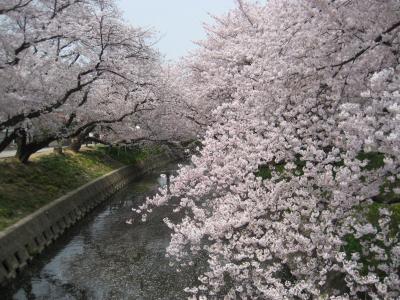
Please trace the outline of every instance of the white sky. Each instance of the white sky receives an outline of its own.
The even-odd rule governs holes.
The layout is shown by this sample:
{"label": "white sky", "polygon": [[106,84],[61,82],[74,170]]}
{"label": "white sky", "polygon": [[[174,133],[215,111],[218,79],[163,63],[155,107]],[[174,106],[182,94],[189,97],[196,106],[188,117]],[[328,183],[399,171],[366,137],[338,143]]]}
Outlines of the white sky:
{"label": "white sky", "polygon": [[191,41],[198,41],[206,36],[201,24],[210,20],[208,13],[215,15],[219,15],[227,12],[236,5],[234,0],[119,0],[120,9],[123,11],[125,19],[133,25],[154,29],[158,34],[161,39],[156,45],[165,56],[169,59],[175,60],[187,53],[187,51],[197,46]]}

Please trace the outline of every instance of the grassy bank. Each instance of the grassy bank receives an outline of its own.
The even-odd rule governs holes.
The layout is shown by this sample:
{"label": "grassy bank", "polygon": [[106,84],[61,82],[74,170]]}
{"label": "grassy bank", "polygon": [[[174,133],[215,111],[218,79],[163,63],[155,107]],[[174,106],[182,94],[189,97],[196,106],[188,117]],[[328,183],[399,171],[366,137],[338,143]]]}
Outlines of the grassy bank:
{"label": "grassy bank", "polygon": [[53,154],[41,155],[33,158],[31,162],[27,165],[23,165],[14,159],[6,159],[0,160],[0,230],[2,230],[51,201],[80,186],[94,179],[110,172],[125,165],[132,164],[160,152],[159,149],[152,148],[140,149],[125,151],[121,149],[113,148],[100,147],[93,149],[85,149],[80,153],[77,154],[67,151],[62,155]]}

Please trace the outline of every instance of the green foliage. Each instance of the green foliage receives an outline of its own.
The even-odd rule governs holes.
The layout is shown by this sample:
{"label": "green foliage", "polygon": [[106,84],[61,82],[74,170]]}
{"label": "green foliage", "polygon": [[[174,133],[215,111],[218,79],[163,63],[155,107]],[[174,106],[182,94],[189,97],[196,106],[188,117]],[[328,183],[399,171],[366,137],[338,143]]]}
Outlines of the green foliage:
{"label": "green foliage", "polygon": [[368,160],[368,164],[365,167],[366,170],[375,170],[384,166],[384,158],[385,158],[383,153],[375,152],[365,152],[361,151],[357,156],[357,159],[362,160],[360,161]]}
{"label": "green foliage", "polygon": [[[393,192],[393,188],[400,188],[400,180],[395,176],[389,176],[384,180],[384,184],[380,188],[380,194],[373,198],[375,202],[367,207],[360,207],[354,210],[354,216],[361,219],[365,219],[380,231],[379,222],[380,216],[379,209],[386,208],[392,213],[390,225],[390,235],[393,237],[400,235],[399,225],[400,227],[400,206],[399,195]],[[370,255],[363,255],[361,242],[372,242],[386,251],[388,255],[390,251],[381,241],[377,240],[371,235],[366,235],[360,238],[356,238],[353,234],[349,234],[344,237],[344,244],[343,249],[349,260],[353,254],[357,252],[360,256],[360,262],[363,266],[360,272],[364,275],[368,274],[368,269],[377,267],[380,262],[376,260],[374,256]],[[260,165],[255,175],[264,179],[271,179],[274,174],[281,175],[279,180],[283,180],[289,176],[300,176],[304,175],[304,168],[307,162],[298,157],[294,161],[296,169],[289,173],[285,168],[286,162],[276,163],[271,163]],[[371,171],[376,170],[384,166],[384,154],[376,152],[360,152],[356,158],[362,161],[367,161],[367,164],[363,170]],[[321,196],[326,199],[330,198],[331,193],[327,191],[322,191]],[[333,165],[339,167],[344,165],[344,161],[339,161]],[[377,269],[377,274],[383,273]]]}
{"label": "green foliage", "polygon": [[350,259],[352,253],[357,253],[355,252],[361,253],[362,247],[359,240],[352,235],[353,234],[349,234],[345,236],[345,240],[346,244],[344,248],[347,255],[347,258]]}
{"label": "green foliage", "polygon": [[[387,209],[392,213],[390,225],[390,235],[393,237],[398,236],[400,232],[399,228],[400,222],[400,204],[390,205],[378,203],[374,203],[370,205],[365,209],[361,207],[357,209],[355,216],[365,216],[368,222],[372,224],[376,228],[380,231],[379,221],[380,217],[379,210],[383,208]],[[350,259],[353,253],[359,253],[360,257],[360,261],[363,265],[361,274],[366,276],[369,268],[378,266],[380,262],[376,260],[373,256],[369,255],[370,256],[363,255],[362,250],[361,241],[370,241],[374,239],[374,236],[370,235],[366,235],[358,239],[353,234],[349,234],[345,236],[345,241],[344,250],[346,254],[348,259]],[[375,240],[374,243],[380,247],[386,250],[387,255],[389,256],[390,249],[387,247],[380,241]],[[375,271],[379,274],[380,272],[379,270]],[[384,276],[383,272],[381,276]]]}
{"label": "green foliage", "polygon": [[306,161],[300,159],[302,158],[298,157],[297,157],[294,162],[296,166],[296,169],[294,171],[294,175],[299,176],[305,175],[304,174],[304,168],[306,165]]}
{"label": "green foliage", "polygon": [[396,203],[398,204],[391,205],[391,210],[393,215],[392,216],[392,221],[391,225],[393,229],[394,228],[398,230],[394,232],[397,233],[399,233],[400,231],[399,226],[400,228],[400,203]]}
{"label": "green foliage", "polygon": [[[400,199],[398,194],[394,193],[393,188],[400,188],[400,179],[395,176],[388,176],[384,181],[383,185],[380,188],[380,193],[373,200],[380,203],[389,204],[398,203]],[[384,159],[385,157],[383,153],[375,152],[361,152],[357,155],[357,159],[362,161],[367,160],[368,162],[364,169],[365,170],[371,171],[375,170],[384,166]],[[367,178],[363,177],[361,179],[364,183]],[[393,177],[395,180],[389,180],[389,177]]]}
{"label": "green foliage", "polygon": [[372,203],[368,208],[368,210],[366,216],[367,219],[372,225],[377,226],[378,226],[379,218],[379,209],[384,207],[382,205],[377,203]]}
{"label": "green foliage", "polygon": [[267,179],[271,179],[272,177],[272,172],[269,166],[267,165],[260,165],[257,172],[255,174],[256,177],[260,177],[264,180]]}
{"label": "green foliage", "polygon": [[[287,172],[285,168],[286,164],[286,162],[280,162],[278,163],[271,163],[263,165],[260,165],[256,173],[255,174],[256,177],[260,177],[264,180],[267,179],[271,179],[272,177],[273,172],[283,175],[284,173],[287,177]],[[306,164],[306,161],[301,160],[298,156],[298,158],[296,158],[294,162],[296,166],[296,168],[292,171],[292,175],[296,176],[300,176],[304,175],[304,171],[303,170]]]}
{"label": "green foliage", "polygon": [[160,154],[163,150],[158,146],[151,146],[135,147],[131,149],[122,147],[108,147],[100,146],[102,147],[97,147],[97,151],[114,159],[122,163],[127,165],[136,163],[136,162],[145,160],[153,156]]}
{"label": "green foliage", "polygon": [[390,205],[378,203],[373,203],[368,207],[367,216],[366,214],[367,219],[370,223],[376,227],[379,227],[379,209],[384,208],[388,209],[392,214],[391,219],[390,228],[392,237],[400,233],[399,227],[400,225],[400,203]]}
{"label": "green foliage", "polygon": [[400,195],[396,194],[393,190],[393,189],[398,188],[400,188],[400,179],[396,178],[395,180],[391,181],[386,178],[385,181],[381,187],[380,185],[380,192],[378,196],[376,196],[375,201],[382,203],[390,204],[395,203],[399,203],[400,201]]}
{"label": "green foliage", "polygon": [[160,148],[149,148],[129,150],[125,151],[121,149],[100,147],[93,150],[89,150],[76,154],[68,152],[62,155],[52,154],[44,155],[32,160],[28,165],[21,164],[16,159],[7,159],[0,161],[0,231],[53,200],[78,187],[90,181],[124,165],[136,163],[160,152]]}

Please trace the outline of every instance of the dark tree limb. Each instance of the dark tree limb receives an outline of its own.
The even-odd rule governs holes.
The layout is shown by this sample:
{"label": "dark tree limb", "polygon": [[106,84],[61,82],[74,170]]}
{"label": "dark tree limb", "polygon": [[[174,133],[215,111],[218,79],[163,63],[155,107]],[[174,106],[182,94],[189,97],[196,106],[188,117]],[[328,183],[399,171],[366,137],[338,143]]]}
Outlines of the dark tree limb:
{"label": "dark tree limb", "polygon": [[0,146],[0,152],[4,151],[11,143],[17,136],[16,131],[15,129],[11,134],[8,135],[1,141]]}
{"label": "dark tree limb", "polygon": [[[369,46],[362,49],[356,53],[351,57],[339,63],[334,64],[329,66],[325,66],[317,68],[318,71],[322,70],[328,67],[333,68],[338,67],[340,68],[347,64],[355,61],[372,47],[373,46]],[[383,35],[390,33],[399,27],[400,27],[400,21],[396,22],[374,39],[374,42],[378,44],[379,43],[383,40]]]}
{"label": "dark tree limb", "polygon": [[22,122],[27,119],[33,119],[39,117],[44,114],[50,113],[65,104],[70,97],[75,93],[82,90],[86,86],[94,82],[98,78],[97,76],[86,82],[82,84],[81,81],[81,75],[87,73],[87,72],[81,73],[78,77],[78,81],[77,86],[67,91],[62,98],[61,98],[56,102],[46,106],[40,109],[34,110],[27,113],[22,113],[15,115],[7,120],[0,123],[0,130],[17,125],[17,124]]}
{"label": "dark tree limb", "polygon": [[17,3],[17,4],[9,8],[6,8],[0,9],[0,15],[13,11],[20,9],[25,7],[34,0],[28,0],[24,2],[21,0]]}

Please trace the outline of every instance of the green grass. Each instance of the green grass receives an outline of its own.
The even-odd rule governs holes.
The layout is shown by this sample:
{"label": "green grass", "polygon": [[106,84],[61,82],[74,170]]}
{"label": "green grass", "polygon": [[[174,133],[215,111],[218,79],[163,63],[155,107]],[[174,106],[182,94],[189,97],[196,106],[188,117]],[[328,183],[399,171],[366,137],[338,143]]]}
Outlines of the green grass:
{"label": "green grass", "polygon": [[146,159],[152,156],[160,154],[162,151],[160,147],[152,146],[154,147],[141,148],[137,147],[130,150],[126,151],[122,148],[118,148],[100,147],[95,149],[100,153],[109,156],[114,159],[126,165],[135,163]]}
{"label": "green grass", "polygon": [[62,155],[53,154],[43,155],[33,159],[28,165],[21,164],[16,159],[10,159],[0,160],[0,231],[55,199],[76,188],[94,179],[110,172],[124,165],[132,164],[145,159],[153,155],[160,153],[161,150],[157,148],[148,149],[120,150],[114,148],[102,147],[98,147],[94,150],[87,150],[77,154],[68,151]]}

